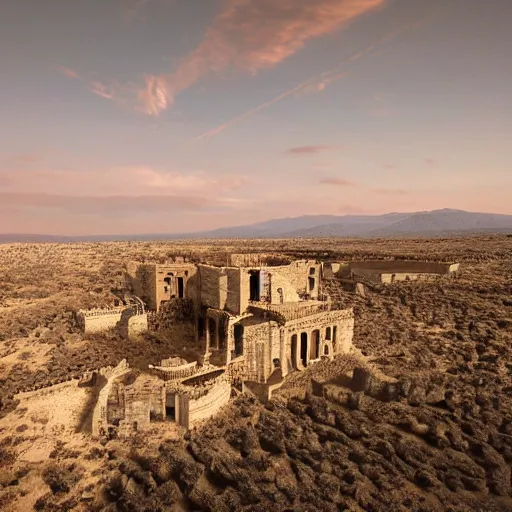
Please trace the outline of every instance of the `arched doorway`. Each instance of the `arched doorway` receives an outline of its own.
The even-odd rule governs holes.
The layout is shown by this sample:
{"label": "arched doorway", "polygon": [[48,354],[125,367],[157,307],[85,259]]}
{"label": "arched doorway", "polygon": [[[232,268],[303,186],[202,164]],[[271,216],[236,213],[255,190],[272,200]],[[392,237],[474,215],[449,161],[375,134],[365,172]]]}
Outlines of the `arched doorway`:
{"label": "arched doorway", "polygon": [[317,329],[312,332],[312,337],[310,347],[310,360],[315,360],[319,358],[320,356],[320,331]]}
{"label": "arched doorway", "polygon": [[297,341],[298,337],[297,334],[293,334],[291,340],[291,346],[292,366],[295,370],[296,369],[298,368],[297,349],[298,349],[297,345]]}
{"label": "arched doorway", "polygon": [[308,336],[307,332],[302,332],[301,335],[300,357],[300,358],[302,362],[303,366],[307,366],[308,358]]}

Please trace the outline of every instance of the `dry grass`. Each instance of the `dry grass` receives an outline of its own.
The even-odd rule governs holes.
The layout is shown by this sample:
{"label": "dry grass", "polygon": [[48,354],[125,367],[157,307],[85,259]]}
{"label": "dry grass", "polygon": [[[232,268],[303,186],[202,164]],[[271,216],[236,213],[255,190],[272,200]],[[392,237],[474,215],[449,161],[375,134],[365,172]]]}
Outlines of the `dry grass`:
{"label": "dry grass", "polygon": [[[426,240],[279,240],[156,242],[85,244],[0,245],[0,510],[40,510],[261,510],[488,511],[511,510],[512,408],[512,237],[489,236],[477,238]],[[355,344],[384,374],[419,383],[417,401],[383,402],[367,396],[352,397],[347,407],[315,397],[285,401],[279,397],[265,407],[243,396],[218,417],[180,442],[164,440],[178,433],[158,431],[129,443],[112,440],[105,447],[76,432],[76,404],[86,401],[86,390],[63,384],[66,393],[15,402],[12,396],[23,388],[46,385],[119,360],[126,356],[132,365],[142,367],[169,355],[176,341],[172,332],[164,338],[150,337],[139,344],[121,341],[112,333],[85,339],[76,329],[72,312],[74,308],[107,305],[113,300],[112,290],[122,287],[122,268],[127,259],[164,262],[175,254],[222,265],[228,253],[250,251],[281,252],[290,257],[309,257],[330,260],[389,258],[461,261],[461,272],[457,279],[422,283],[404,283],[372,288],[365,298],[344,293],[336,282],[327,289],[340,306],[355,306],[356,316]],[[309,387],[310,378],[333,379],[330,389],[337,388],[336,374],[348,371],[356,363],[339,360],[333,366],[325,365],[293,377],[282,390],[282,396],[297,395],[296,389]]]}

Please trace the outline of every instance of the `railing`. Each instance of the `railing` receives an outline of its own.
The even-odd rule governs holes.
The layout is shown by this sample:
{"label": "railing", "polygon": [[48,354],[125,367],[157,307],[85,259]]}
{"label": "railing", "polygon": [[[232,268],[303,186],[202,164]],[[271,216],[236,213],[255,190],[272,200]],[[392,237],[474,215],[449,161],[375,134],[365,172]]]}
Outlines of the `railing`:
{"label": "railing", "polygon": [[331,310],[331,302],[327,301],[323,302],[305,305],[300,305],[303,303],[295,303],[287,305],[274,305],[262,304],[257,306],[253,305],[249,306],[251,311],[257,314],[268,315],[272,318],[281,323],[288,321],[296,320],[304,317],[313,315]]}
{"label": "railing", "polygon": [[127,309],[127,306],[116,306],[118,307],[102,308],[97,308],[86,310],[78,310],[78,314],[84,317],[88,317],[103,316],[120,314]]}
{"label": "railing", "polygon": [[197,361],[180,366],[178,367],[166,367],[149,365],[149,369],[154,369],[158,371],[164,381],[170,381],[179,380],[193,376],[197,370]]}

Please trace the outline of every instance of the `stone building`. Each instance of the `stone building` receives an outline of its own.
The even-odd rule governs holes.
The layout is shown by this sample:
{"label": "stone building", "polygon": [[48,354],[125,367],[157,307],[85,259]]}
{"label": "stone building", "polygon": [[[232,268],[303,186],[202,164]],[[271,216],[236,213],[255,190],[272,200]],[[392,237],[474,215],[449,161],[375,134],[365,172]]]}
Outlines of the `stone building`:
{"label": "stone building", "polygon": [[136,336],[148,330],[148,320],[147,313],[142,309],[131,306],[115,306],[108,308],[100,308],[85,310],[80,310],[76,312],[76,321],[78,326],[82,329],[85,334],[90,334],[102,332],[111,329],[118,329],[124,337]]}
{"label": "stone building", "polygon": [[149,368],[155,370],[152,374],[131,370],[124,359],[116,368],[108,368],[102,373],[105,383],[101,389],[92,415],[92,435],[96,437],[102,435],[109,435],[115,430],[119,436],[128,437],[135,432],[146,431],[160,424],[173,424],[190,429],[212,416],[228,403],[231,395],[231,384],[225,370],[208,365],[202,367],[175,358],[161,362],[161,366]]}
{"label": "stone building", "polygon": [[[175,263],[167,265],[130,263],[126,266],[128,282],[132,292],[143,299],[148,308],[158,311],[171,302],[186,303],[190,312],[189,321],[193,324],[196,341],[204,347],[204,363],[226,368],[232,381],[250,381],[264,383],[278,370],[283,378],[292,371],[302,369],[324,357],[330,358],[349,351],[352,345],[354,319],[353,310],[333,310],[330,299],[322,291],[322,264],[312,260],[300,260],[284,265],[267,266],[263,265],[222,267],[204,264]],[[238,255],[236,261],[251,262],[255,259]]]}
{"label": "stone building", "polygon": [[369,281],[386,284],[403,281],[425,280],[445,276],[452,276],[459,270],[459,263],[389,260],[369,261],[353,261],[341,266],[338,275],[352,279],[365,279]]}

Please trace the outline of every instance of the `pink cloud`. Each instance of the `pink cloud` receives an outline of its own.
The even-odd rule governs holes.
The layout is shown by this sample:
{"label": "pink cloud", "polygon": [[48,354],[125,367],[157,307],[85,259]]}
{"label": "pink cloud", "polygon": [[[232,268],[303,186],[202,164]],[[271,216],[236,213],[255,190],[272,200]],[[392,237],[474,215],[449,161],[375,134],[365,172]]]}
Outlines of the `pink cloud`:
{"label": "pink cloud", "polygon": [[79,76],[78,72],[71,68],[63,66],[57,65],[59,66],[56,66],[58,71],[62,72],[61,73],[69,78],[74,79],[81,79],[80,74]]}
{"label": "pink cloud", "polygon": [[341,178],[330,177],[326,177],[328,178],[324,178],[320,179],[320,183],[323,184],[339,186],[346,187],[354,187],[355,185],[356,184],[352,182]]}
{"label": "pink cloud", "polygon": [[24,155],[19,155],[16,159],[18,162],[23,163],[37,163],[42,161],[42,156],[38,154],[22,154]]}
{"label": "pink cloud", "polygon": [[433,158],[425,158],[425,163],[429,166],[435,168],[441,167],[440,166],[440,162]]}
{"label": "pink cloud", "polygon": [[287,153],[296,154],[314,154],[324,152],[326,151],[339,150],[339,147],[335,146],[323,145],[318,145],[316,146],[304,146],[291,148],[287,150]]}
{"label": "pink cloud", "polygon": [[93,196],[75,195],[71,196],[63,195],[35,193],[0,193],[0,201],[3,207],[28,208],[60,209],[72,214],[86,214],[103,215],[122,212],[133,213],[138,211],[153,212],[200,211],[216,205],[216,200],[202,196],[165,195],[147,196],[126,196],[120,195],[99,197]]}
{"label": "pink cloud", "polygon": [[409,195],[410,193],[409,191],[402,189],[395,189],[375,188],[377,189],[372,189],[372,192],[383,195],[401,195],[401,196],[405,195]]}
{"label": "pink cloud", "polygon": [[68,78],[84,82],[90,92],[105,99],[112,100],[120,104],[127,103],[128,99],[134,96],[135,92],[133,89],[123,86],[116,82],[108,84],[102,82],[91,76],[90,77],[86,77],[80,74],[74,69],[67,67],[58,65],[56,67],[58,71]]}
{"label": "pink cloud", "polygon": [[[122,167],[90,169],[85,172],[57,169],[39,169],[15,170],[2,173],[6,181],[4,189],[12,193],[22,192],[31,193],[42,193],[68,195],[72,196],[78,193],[83,195],[98,196],[123,195],[130,196],[149,195],[147,196],[181,194],[185,195],[196,194],[205,194],[210,190],[215,189],[219,193],[227,193],[241,189],[248,181],[246,177],[238,175],[234,176],[220,173],[209,173],[201,170],[186,172],[154,168],[147,166],[132,167]],[[100,182],[102,187],[97,187]]]}
{"label": "pink cloud", "polygon": [[201,43],[188,57],[184,59],[174,73],[167,75],[152,76],[147,78],[145,90],[139,94],[143,110],[150,115],[157,115],[173,103],[174,97],[210,74],[220,74],[232,68],[254,74],[262,70],[274,67],[303,48],[308,41],[334,32],[344,25],[375,8],[383,6],[386,0],[288,0],[226,0],[225,7],[216,17]]}
{"label": "pink cloud", "polygon": [[[354,62],[373,52],[389,41],[408,30],[418,28],[422,22],[416,22],[404,25],[380,38],[374,42],[351,56],[340,63],[334,68],[312,77],[306,80],[294,87],[287,90],[275,97],[233,118],[198,136],[197,140],[209,139],[223,132],[233,125],[294,95],[301,96],[305,94],[322,92],[332,83],[346,76],[348,74],[340,71],[343,66]],[[155,108],[151,94],[151,86],[139,94],[147,100],[147,105],[141,109],[149,114],[157,115],[163,109]],[[161,92],[170,91],[169,81],[164,76],[159,83]],[[167,108],[169,98],[165,95],[165,102],[160,103]]]}

